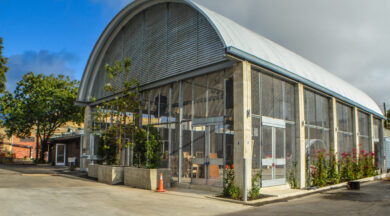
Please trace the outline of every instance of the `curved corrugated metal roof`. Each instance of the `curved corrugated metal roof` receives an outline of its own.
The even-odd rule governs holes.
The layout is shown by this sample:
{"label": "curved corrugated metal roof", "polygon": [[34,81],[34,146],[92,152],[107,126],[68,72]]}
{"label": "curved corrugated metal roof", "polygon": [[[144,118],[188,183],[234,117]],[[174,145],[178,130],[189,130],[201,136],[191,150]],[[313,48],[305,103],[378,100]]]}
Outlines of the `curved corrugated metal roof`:
{"label": "curved corrugated metal roof", "polygon": [[382,111],[373,99],[368,96],[367,94],[338,77],[315,64],[270,40],[209,9],[194,2],[194,0],[189,2],[199,9],[204,15],[208,17],[219,33],[227,48],[227,51],[232,53],[267,66],[303,83],[323,91],[343,100],[380,116],[383,116]]}
{"label": "curved corrugated metal roof", "polygon": [[93,50],[89,59],[82,79],[78,97],[79,102],[86,99],[86,88],[88,88],[92,67],[102,46],[106,43],[111,34],[126,17],[131,12],[160,3],[167,2],[185,3],[196,9],[206,17],[219,35],[226,48],[226,52],[246,59],[250,61],[273,70],[281,74],[291,78],[336,97],[342,100],[374,114],[380,117],[384,117],[382,111],[372,98],[362,91],[315,64],[268,39],[207,8],[198,4],[192,0],[156,0],[152,1],[144,0],[139,0],[130,4],[120,12],[110,23],[100,37]]}

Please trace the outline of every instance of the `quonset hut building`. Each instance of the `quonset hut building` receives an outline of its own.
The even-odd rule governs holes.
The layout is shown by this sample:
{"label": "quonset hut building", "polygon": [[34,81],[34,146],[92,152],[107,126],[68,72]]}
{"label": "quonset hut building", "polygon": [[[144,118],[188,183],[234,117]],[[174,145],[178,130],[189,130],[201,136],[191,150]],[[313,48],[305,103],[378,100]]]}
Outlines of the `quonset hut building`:
{"label": "quonset hut building", "polygon": [[[91,114],[94,107],[103,101],[114,97],[103,90],[106,79],[104,65],[128,57],[132,60],[131,75],[140,81],[142,94],[142,124],[151,124],[158,128],[164,141],[161,166],[172,169],[172,181],[195,184],[203,184],[221,187],[226,166],[234,166],[236,182],[242,190],[245,181],[250,187],[251,175],[262,172],[262,187],[287,184],[287,179],[292,173],[297,178],[299,187],[305,187],[306,182],[305,163],[317,150],[334,151],[340,157],[342,153],[352,153],[353,149],[376,152],[376,162],[379,168],[384,168],[382,121],[384,117],[378,105],[362,91],[300,56],[236,23],[190,0],[138,0],[129,5],[117,14],[102,33],[91,54],[83,75],[78,96],[78,103],[86,106],[85,131],[82,168],[86,168],[87,164],[96,159],[97,139],[91,132],[92,119]],[[120,85],[121,79],[115,84]]]}

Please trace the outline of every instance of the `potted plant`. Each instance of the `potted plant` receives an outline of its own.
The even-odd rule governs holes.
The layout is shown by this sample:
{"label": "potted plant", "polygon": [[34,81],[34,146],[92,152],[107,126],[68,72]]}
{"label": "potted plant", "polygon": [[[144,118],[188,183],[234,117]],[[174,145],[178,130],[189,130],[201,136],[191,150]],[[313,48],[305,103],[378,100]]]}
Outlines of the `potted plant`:
{"label": "potted plant", "polygon": [[144,189],[155,190],[157,189],[160,176],[161,173],[163,176],[164,187],[171,187],[170,183],[171,175],[170,169],[159,168],[161,160],[161,149],[162,143],[161,138],[157,129],[151,126],[148,126],[144,128],[137,128],[136,134],[134,140],[134,167],[124,167],[124,184],[130,186]]}
{"label": "potted plant", "polygon": [[[123,167],[130,164],[125,164],[125,161],[129,161],[123,151],[132,145],[131,141],[137,129],[136,119],[138,118],[139,102],[139,82],[135,79],[130,79],[130,67],[131,63],[129,58],[125,58],[123,62],[117,61],[111,66],[106,64],[105,70],[108,81],[104,86],[104,90],[110,95],[116,95],[113,99],[105,102],[95,107],[93,114],[94,125],[93,129],[94,133],[99,134],[100,138],[98,146],[99,165],[89,165],[88,170],[88,176],[97,177],[98,181],[110,184],[118,184],[123,183]],[[118,80],[123,83],[120,85],[115,85]]]}

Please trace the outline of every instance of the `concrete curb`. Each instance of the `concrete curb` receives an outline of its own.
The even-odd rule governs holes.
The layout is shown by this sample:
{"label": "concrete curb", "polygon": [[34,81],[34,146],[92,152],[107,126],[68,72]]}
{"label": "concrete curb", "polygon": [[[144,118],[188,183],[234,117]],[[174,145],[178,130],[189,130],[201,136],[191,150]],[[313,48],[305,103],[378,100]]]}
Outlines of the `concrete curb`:
{"label": "concrete curb", "polygon": [[[245,202],[245,201],[224,198],[213,196],[205,196],[208,198],[228,202],[245,205],[256,206],[260,206],[274,203],[283,202],[294,199],[312,195],[326,191],[333,190],[341,188],[346,187],[347,183],[348,182],[345,182],[334,185],[327,186],[316,189],[308,190],[300,190],[302,191],[271,197]],[[379,175],[356,180],[362,183],[365,183],[377,180],[380,180],[384,178],[390,177],[390,173],[386,173]]]}

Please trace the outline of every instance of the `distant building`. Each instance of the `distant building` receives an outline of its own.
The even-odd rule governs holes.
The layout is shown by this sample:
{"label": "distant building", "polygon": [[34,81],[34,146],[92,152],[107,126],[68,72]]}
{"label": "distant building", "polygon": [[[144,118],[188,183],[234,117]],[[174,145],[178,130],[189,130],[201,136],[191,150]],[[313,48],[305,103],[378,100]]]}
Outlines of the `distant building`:
{"label": "distant building", "polygon": [[[20,138],[16,136],[13,136],[9,138],[5,135],[5,129],[1,129],[0,132],[1,137],[0,138],[0,154],[5,155],[13,155],[14,158],[19,159],[35,159],[36,155],[35,150],[36,152],[36,142],[35,133],[33,130],[30,137]],[[68,123],[63,126],[57,129],[52,137],[57,137],[78,132],[83,126],[83,124],[79,125],[72,123]],[[45,155],[45,159],[48,160],[48,155]]]}

